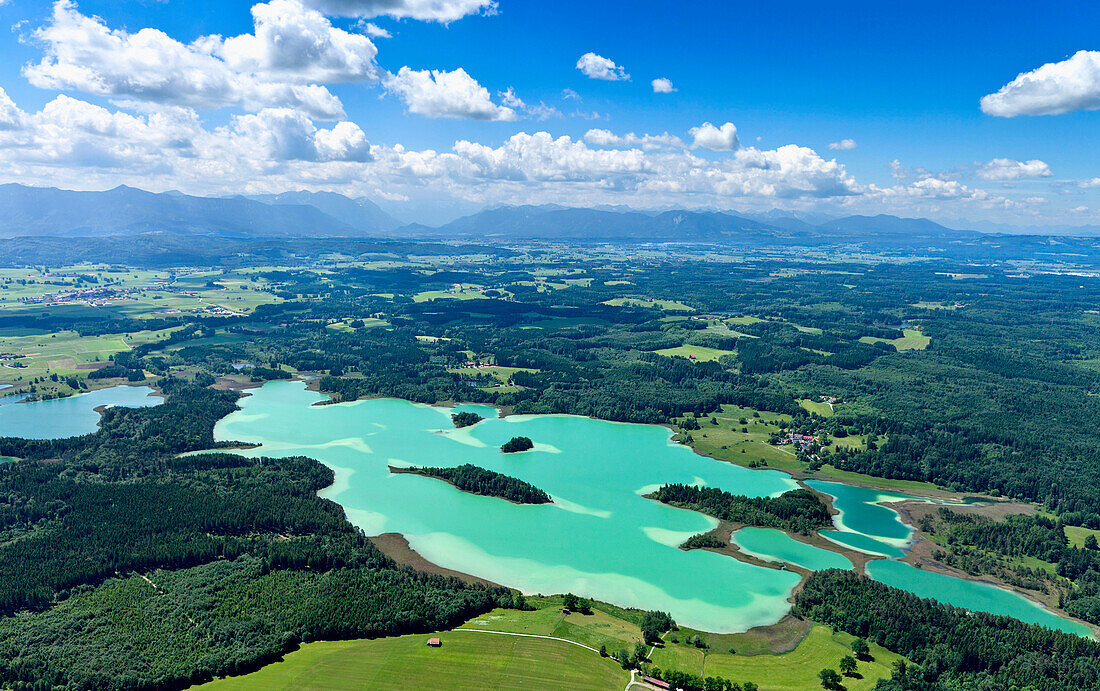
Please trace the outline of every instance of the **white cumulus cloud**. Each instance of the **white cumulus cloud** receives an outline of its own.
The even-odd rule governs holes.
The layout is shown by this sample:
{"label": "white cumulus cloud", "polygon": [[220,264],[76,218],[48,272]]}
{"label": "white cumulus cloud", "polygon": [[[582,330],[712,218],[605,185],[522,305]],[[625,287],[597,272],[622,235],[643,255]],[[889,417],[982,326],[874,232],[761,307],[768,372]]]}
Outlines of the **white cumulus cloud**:
{"label": "white cumulus cloud", "polygon": [[690,129],[689,133],[693,138],[693,147],[704,148],[716,151],[729,151],[737,149],[739,145],[736,126],[729,122],[717,127],[709,122],[705,122],[701,125]]}
{"label": "white cumulus cloud", "polygon": [[1005,158],[995,158],[988,162],[976,166],[976,174],[980,179],[991,181],[1009,181],[1041,177],[1049,177],[1053,174],[1048,164],[1040,160],[1019,161]]}
{"label": "white cumulus cloud", "polygon": [[383,28],[372,22],[367,22],[361,19],[355,26],[369,36],[377,38],[392,38],[391,32]]}
{"label": "white cumulus cloud", "polygon": [[1050,115],[1082,110],[1100,110],[1100,51],[1081,50],[1068,59],[1058,62],[1047,63],[1036,69],[1019,75],[995,93],[984,96],[980,101],[981,108],[986,114],[1002,117],[1013,117],[1021,115]]}
{"label": "white cumulus cloud", "polygon": [[651,85],[654,93],[671,93],[677,91],[669,78],[656,78],[651,81]]}
{"label": "white cumulus cloud", "polygon": [[290,109],[280,108],[276,109],[265,109],[256,114],[249,114],[235,117],[227,133],[229,138],[241,142],[251,142],[262,154],[263,158],[276,161],[309,161],[314,162],[337,161],[363,162],[371,160],[370,145],[361,129],[353,123],[344,121],[329,129],[318,129],[306,115]]}
{"label": "white cumulus cloud", "polygon": [[385,16],[448,23],[473,14],[494,14],[497,8],[497,0],[308,0],[311,6],[327,15],[336,16],[365,17]]}
{"label": "white cumulus cloud", "polygon": [[584,141],[591,145],[607,147],[639,147],[645,150],[655,150],[663,148],[684,148],[684,142],[679,138],[666,132],[660,135],[653,135],[647,134],[639,136],[632,132],[624,135],[617,135],[606,129],[589,129],[584,136]]}
{"label": "white cumulus cloud", "polygon": [[27,65],[22,72],[34,86],[49,89],[73,89],[115,99],[202,108],[238,107],[253,111],[268,107],[292,107],[324,119],[337,119],[344,114],[340,101],[320,82],[373,82],[380,74],[374,60],[377,50],[367,37],[337,29],[316,11],[306,9],[296,0],[275,0],[252,7],[256,33],[234,37],[205,36],[187,45],[156,29],[146,28],[133,33],[107,27],[101,19],[82,15],[71,0],[56,0],[49,23],[32,34],[46,50],[40,63]]}
{"label": "white cumulus cloud", "polygon": [[839,150],[844,151],[857,149],[858,145],[853,139],[846,138],[839,141],[830,143],[827,147],[831,150]]}
{"label": "white cumulus cloud", "polygon": [[401,97],[410,112],[433,118],[465,118],[479,120],[513,120],[517,118],[515,108],[493,103],[489,91],[473,79],[462,67],[450,72],[439,70],[413,70],[406,66],[401,68],[397,74],[388,76],[384,82],[387,89]]}
{"label": "white cumulus cloud", "polygon": [[576,63],[576,68],[589,78],[610,81],[621,81],[630,79],[630,75],[626,73],[624,68],[607,58],[592,52],[588,52],[581,56]]}
{"label": "white cumulus cloud", "polygon": [[321,13],[303,8],[299,0],[272,0],[267,3],[256,4],[251,8],[255,29],[253,33],[223,39],[219,36],[204,37],[195,42],[194,47],[221,58],[229,68],[242,73],[252,73],[269,80],[301,83],[376,82],[380,76],[375,60],[377,49],[366,36],[335,28]]}

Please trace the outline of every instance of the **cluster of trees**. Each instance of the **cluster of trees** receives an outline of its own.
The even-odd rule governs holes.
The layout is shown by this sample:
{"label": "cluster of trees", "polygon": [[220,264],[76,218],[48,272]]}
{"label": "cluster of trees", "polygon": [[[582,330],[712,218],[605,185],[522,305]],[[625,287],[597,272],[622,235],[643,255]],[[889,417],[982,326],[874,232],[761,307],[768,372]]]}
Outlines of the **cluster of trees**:
{"label": "cluster of trees", "polygon": [[563,608],[568,610],[580,612],[584,614],[591,614],[591,603],[588,599],[577,596],[571,593],[566,593],[563,597]]}
{"label": "cluster of trees", "polygon": [[672,484],[663,486],[648,496],[660,502],[705,513],[719,519],[751,526],[770,527],[807,534],[817,529],[831,525],[831,516],[827,507],[816,494],[809,490],[801,489],[793,490],[776,497],[750,497],[732,494],[718,488],[692,486],[681,484]]}
{"label": "cluster of trees", "polygon": [[645,643],[652,645],[659,641],[662,634],[677,628],[676,622],[668,613],[660,611],[648,611],[644,614],[640,627]]}
{"label": "cluster of trees", "polygon": [[879,583],[850,571],[830,570],[812,573],[795,597],[794,613],[859,637],[867,638],[917,663],[919,670],[905,670],[903,679],[911,675],[924,686],[888,686],[882,688],[926,689],[941,688],[1030,688],[1054,691],[1072,691],[1100,686],[1100,643],[1078,636],[1028,624],[1009,618],[943,605]]}
{"label": "cluster of trees", "polygon": [[757,691],[758,687],[754,682],[733,682],[720,677],[704,677],[691,673],[675,670],[664,670],[655,667],[649,670],[649,676],[668,682],[672,688],[684,691]]}
{"label": "cluster of trees", "polygon": [[721,549],[729,545],[711,533],[707,532],[694,535],[689,538],[679,546],[683,549]]}
{"label": "cluster of trees", "polygon": [[546,492],[522,480],[470,464],[464,464],[453,468],[437,467],[390,468],[394,472],[401,472],[442,479],[463,491],[475,494],[502,498],[518,504],[542,504],[549,503],[553,500]]}
{"label": "cluster of trees", "polygon": [[502,453],[512,453],[526,451],[532,449],[534,446],[533,442],[530,438],[522,436],[517,436],[512,438],[501,446]]}
{"label": "cluster of trees", "polygon": [[460,412],[451,415],[452,421],[456,428],[461,428],[474,425],[484,419],[484,418],[476,413],[470,412]]}

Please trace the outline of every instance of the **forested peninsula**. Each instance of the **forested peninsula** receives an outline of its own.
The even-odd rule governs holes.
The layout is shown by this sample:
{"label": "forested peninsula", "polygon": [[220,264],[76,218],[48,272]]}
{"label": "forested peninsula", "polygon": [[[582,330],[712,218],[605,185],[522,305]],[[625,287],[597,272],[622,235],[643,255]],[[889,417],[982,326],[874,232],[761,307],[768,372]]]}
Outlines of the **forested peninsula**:
{"label": "forested peninsula", "polygon": [[469,464],[464,464],[454,468],[436,467],[418,467],[402,468],[390,467],[391,472],[413,474],[436,478],[446,481],[462,491],[480,495],[496,497],[518,504],[543,504],[552,502],[551,497],[544,491],[522,480]]}
{"label": "forested peninsula", "polygon": [[700,512],[722,520],[752,526],[777,528],[789,531],[807,534],[817,529],[831,526],[831,517],[828,508],[814,492],[804,489],[793,490],[776,497],[750,497],[732,494],[717,488],[692,486],[680,484],[668,484],[647,496],[663,503]]}

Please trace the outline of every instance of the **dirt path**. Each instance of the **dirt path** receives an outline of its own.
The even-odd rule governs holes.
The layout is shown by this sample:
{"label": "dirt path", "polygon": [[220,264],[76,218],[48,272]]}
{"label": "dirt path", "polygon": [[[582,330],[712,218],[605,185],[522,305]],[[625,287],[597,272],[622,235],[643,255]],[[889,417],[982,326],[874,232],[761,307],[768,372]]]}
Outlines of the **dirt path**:
{"label": "dirt path", "polygon": [[584,648],[598,655],[599,651],[596,649],[578,642],[563,638],[544,635],[519,633],[480,629],[460,628],[456,628],[451,631],[462,631],[504,635],[533,638],[552,640],[564,642]]}

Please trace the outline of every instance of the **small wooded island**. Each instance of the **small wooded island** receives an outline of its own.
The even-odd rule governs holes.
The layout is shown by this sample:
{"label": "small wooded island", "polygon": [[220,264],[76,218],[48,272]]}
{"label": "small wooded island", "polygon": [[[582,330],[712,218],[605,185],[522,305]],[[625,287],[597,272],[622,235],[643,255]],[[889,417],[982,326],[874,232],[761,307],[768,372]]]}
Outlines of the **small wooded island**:
{"label": "small wooded island", "polygon": [[816,529],[831,526],[832,522],[828,508],[815,493],[805,489],[798,489],[787,492],[777,497],[750,497],[732,494],[717,488],[670,484],[662,487],[647,497],[674,506],[698,511],[719,519],[750,526],[775,528],[807,534]]}
{"label": "small wooded island", "polygon": [[432,467],[416,467],[402,468],[390,467],[390,472],[414,474],[441,479],[451,484],[460,490],[478,495],[498,497],[517,504],[543,504],[552,502],[551,497],[544,491],[524,481],[470,464],[465,464],[454,468]]}
{"label": "small wooded island", "polygon": [[500,447],[503,453],[511,453],[524,451],[532,449],[534,445],[530,438],[521,436],[517,436],[512,438]]}
{"label": "small wooded island", "polygon": [[484,419],[481,415],[471,412],[461,412],[450,415],[455,428],[463,428],[476,424]]}

